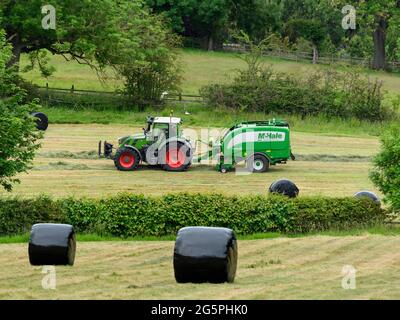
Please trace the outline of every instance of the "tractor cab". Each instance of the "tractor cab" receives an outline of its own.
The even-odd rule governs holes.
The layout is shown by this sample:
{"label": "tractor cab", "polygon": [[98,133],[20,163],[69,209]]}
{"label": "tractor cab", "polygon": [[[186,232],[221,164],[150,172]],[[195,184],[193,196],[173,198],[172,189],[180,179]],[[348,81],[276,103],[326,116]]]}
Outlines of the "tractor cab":
{"label": "tractor cab", "polygon": [[154,143],[158,141],[162,142],[171,138],[177,138],[180,134],[180,126],[182,122],[181,118],[169,117],[148,117],[147,122],[147,128],[143,129],[148,142],[152,142]]}

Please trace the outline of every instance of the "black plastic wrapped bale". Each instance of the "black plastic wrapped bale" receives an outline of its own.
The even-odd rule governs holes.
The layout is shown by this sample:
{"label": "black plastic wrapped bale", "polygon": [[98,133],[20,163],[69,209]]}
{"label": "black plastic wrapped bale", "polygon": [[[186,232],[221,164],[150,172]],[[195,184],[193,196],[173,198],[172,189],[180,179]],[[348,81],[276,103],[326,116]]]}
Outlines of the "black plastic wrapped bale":
{"label": "black plastic wrapped bale", "polygon": [[30,236],[29,246],[28,250],[29,254],[29,258],[31,265],[68,265],[72,266],[74,264],[76,247],[76,240],[74,230],[71,225],[59,224],[35,224],[32,228]]}
{"label": "black plastic wrapped bale", "polygon": [[282,179],[284,180],[279,180],[272,183],[269,189],[269,192],[275,194],[279,194],[290,197],[291,198],[295,198],[297,197],[299,193],[299,189],[298,188],[292,181]]}
{"label": "black plastic wrapped bale", "polygon": [[379,198],[375,193],[368,191],[361,191],[355,194],[356,199],[357,198],[367,198],[371,200],[375,203],[379,205],[381,205],[381,202]]}
{"label": "black plastic wrapped bale", "polygon": [[177,235],[174,252],[174,266],[175,278],[178,283],[205,283],[203,282],[215,283],[234,282],[236,273],[238,254],[236,235],[233,230],[224,228],[196,227],[188,227],[180,230]]}
{"label": "black plastic wrapped bale", "polygon": [[41,131],[45,131],[48,129],[49,121],[47,115],[43,113],[39,112],[35,112],[30,114],[35,118],[36,118],[36,128]]}

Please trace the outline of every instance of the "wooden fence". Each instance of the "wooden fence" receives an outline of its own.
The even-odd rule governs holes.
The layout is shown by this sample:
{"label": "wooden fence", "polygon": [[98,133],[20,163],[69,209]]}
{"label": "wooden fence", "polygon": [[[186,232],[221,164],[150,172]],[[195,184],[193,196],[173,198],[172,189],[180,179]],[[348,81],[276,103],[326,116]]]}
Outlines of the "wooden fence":
{"label": "wooden fence", "polygon": [[[372,60],[367,58],[347,57],[343,57],[332,54],[333,55],[326,55],[318,56],[316,60],[318,64],[327,64],[358,65],[370,68],[372,65]],[[276,49],[265,50],[263,53],[265,56],[279,58],[287,60],[296,61],[303,61],[314,62],[314,57],[312,52],[303,52],[276,48]],[[243,53],[250,51],[248,45],[229,44],[223,44],[223,51]],[[390,61],[386,63],[390,69],[396,71],[400,71],[400,61]]]}
{"label": "wooden fence", "polygon": [[[73,84],[70,89],[62,88],[51,88],[48,83],[43,87],[38,87],[41,99],[45,102],[54,104],[65,104],[63,105],[79,104],[83,105],[88,104],[93,106],[97,105],[118,104],[125,105],[129,104],[129,98],[121,93],[109,91],[102,91],[78,89]],[[198,95],[194,95],[178,93],[173,93],[169,94],[165,94],[159,101],[150,102],[154,104],[165,102],[199,103],[203,103],[203,98]]]}

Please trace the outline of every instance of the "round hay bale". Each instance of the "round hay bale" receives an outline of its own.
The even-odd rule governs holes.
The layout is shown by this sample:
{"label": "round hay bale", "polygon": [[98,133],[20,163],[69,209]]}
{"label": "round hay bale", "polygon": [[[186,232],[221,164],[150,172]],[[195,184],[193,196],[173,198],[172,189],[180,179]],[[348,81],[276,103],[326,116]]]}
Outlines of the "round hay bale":
{"label": "round hay bale", "polygon": [[299,195],[299,190],[297,186],[291,181],[289,180],[284,179],[273,182],[269,188],[269,192],[273,194],[280,194],[286,196],[290,198],[295,198]]}
{"label": "round hay bale", "polygon": [[36,117],[36,128],[41,131],[46,131],[48,127],[49,123],[48,116],[43,113],[39,112],[35,112],[31,114],[35,119]]}
{"label": "round hay bale", "polygon": [[174,266],[175,278],[178,283],[206,283],[204,282],[215,283],[234,282],[237,266],[238,252],[236,236],[233,230],[225,228],[195,227],[189,227],[179,230],[175,245],[173,262]]}
{"label": "round hay bale", "polygon": [[367,198],[371,200],[375,203],[379,205],[379,206],[381,205],[381,201],[378,196],[374,193],[369,191],[360,191],[354,195],[355,197],[360,199],[363,198]]}
{"label": "round hay bale", "polygon": [[76,248],[76,241],[74,229],[71,225],[57,224],[34,224],[31,230],[28,251],[30,264],[35,266],[42,265],[68,265],[72,266],[74,264]]}

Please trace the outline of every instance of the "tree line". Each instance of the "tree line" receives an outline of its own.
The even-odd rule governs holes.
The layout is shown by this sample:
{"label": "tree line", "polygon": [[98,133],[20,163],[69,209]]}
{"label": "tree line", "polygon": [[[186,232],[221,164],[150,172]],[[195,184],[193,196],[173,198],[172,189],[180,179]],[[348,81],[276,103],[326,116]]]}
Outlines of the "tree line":
{"label": "tree line", "polygon": [[[271,44],[276,46],[280,41],[279,46],[293,45],[304,50],[310,50],[316,55],[321,52],[325,54],[339,54],[351,57],[371,58],[374,69],[386,69],[388,60],[400,60],[400,0],[334,0],[204,0],[200,1],[192,0],[185,1],[175,0],[146,0],[152,11],[164,15],[173,30],[188,39],[196,39],[202,47],[212,50],[221,46],[223,42],[232,41],[232,33],[236,30],[244,30],[255,42],[269,37],[274,40]],[[352,5],[356,11],[356,28],[345,30],[342,26],[343,15],[342,10],[346,5]]]}
{"label": "tree line", "polygon": [[[131,76],[132,67],[122,70],[120,66],[130,64],[132,60],[148,62],[156,55],[161,55],[171,64],[171,57],[166,58],[163,54],[168,49],[176,45],[176,35],[183,36],[183,44],[189,46],[195,43],[208,50],[218,49],[225,42],[233,41],[232,35],[241,30],[245,32],[256,42],[269,38],[272,46],[290,47],[319,54],[338,54],[350,57],[370,58],[374,69],[387,69],[387,61],[400,61],[400,0],[201,0],[109,0],[95,1],[52,0],[46,1],[57,9],[57,30],[43,30],[41,23],[42,16],[41,9],[44,2],[40,0],[0,0],[0,28],[5,30],[7,39],[12,45],[13,58],[8,65],[18,64],[21,53],[29,53],[32,64],[40,67],[44,75],[51,74],[51,67],[46,64],[43,50],[100,68],[110,64],[120,74]],[[352,5],[356,10],[356,28],[345,30],[342,26],[343,15],[342,10],[345,5]],[[143,72],[135,72],[135,76]]]}

